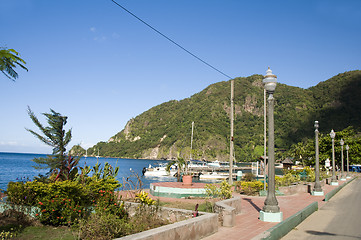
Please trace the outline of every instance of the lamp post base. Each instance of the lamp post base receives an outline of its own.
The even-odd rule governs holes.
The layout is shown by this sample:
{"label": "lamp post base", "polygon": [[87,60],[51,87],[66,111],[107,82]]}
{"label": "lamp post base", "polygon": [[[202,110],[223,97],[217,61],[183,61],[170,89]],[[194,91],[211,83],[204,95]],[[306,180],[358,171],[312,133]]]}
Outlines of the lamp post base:
{"label": "lamp post base", "polygon": [[347,176],[346,179],[351,179],[351,176]]}
{"label": "lamp post base", "polygon": [[330,185],[333,186],[338,186],[340,184],[336,181],[331,181]]}
{"label": "lamp post base", "polygon": [[281,212],[276,212],[276,213],[260,211],[260,215],[259,219],[262,221],[267,222],[282,222],[283,220],[283,213]]}
{"label": "lamp post base", "polygon": [[322,191],[313,191],[310,193],[314,196],[324,196],[324,192]]}
{"label": "lamp post base", "polygon": [[346,177],[341,177],[340,181],[341,180],[342,181],[346,181]]}

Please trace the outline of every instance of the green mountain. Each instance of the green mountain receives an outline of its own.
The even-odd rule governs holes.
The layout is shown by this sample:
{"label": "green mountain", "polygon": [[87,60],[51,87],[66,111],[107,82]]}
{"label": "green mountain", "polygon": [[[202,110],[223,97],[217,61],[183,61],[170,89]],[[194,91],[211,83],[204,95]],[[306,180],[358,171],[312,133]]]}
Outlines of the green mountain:
{"label": "green mountain", "polygon": [[[171,159],[180,154],[188,158],[190,153],[191,123],[195,121],[193,148],[192,157],[198,159],[217,160],[229,160],[230,118],[230,81],[210,85],[202,91],[188,98],[179,101],[173,100],[154,107],[132,119],[130,119],[123,130],[112,137],[106,142],[100,142],[88,150],[88,155],[97,155],[98,149],[101,156],[132,158],[163,159]],[[314,136],[314,121],[318,120],[320,124],[320,131],[326,133],[332,129],[338,131],[352,125],[356,130],[361,130],[361,71],[357,70],[340,74],[311,88],[305,89],[278,83],[275,93],[275,144],[278,151],[286,150],[293,144],[310,137]],[[234,132],[235,156],[238,161],[253,161],[263,154],[263,88],[261,75],[253,75],[248,77],[235,78],[235,119]]]}

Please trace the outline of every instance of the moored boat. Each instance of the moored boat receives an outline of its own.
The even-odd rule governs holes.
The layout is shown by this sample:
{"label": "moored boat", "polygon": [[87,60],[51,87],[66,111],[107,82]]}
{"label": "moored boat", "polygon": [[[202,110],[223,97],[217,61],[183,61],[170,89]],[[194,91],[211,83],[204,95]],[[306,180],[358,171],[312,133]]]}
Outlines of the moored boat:
{"label": "moored boat", "polygon": [[147,177],[159,177],[170,176],[174,176],[177,172],[177,167],[175,166],[171,166],[170,171],[166,171],[167,164],[162,163],[157,166],[151,166],[153,165],[149,164],[148,168],[143,169],[143,175]]}

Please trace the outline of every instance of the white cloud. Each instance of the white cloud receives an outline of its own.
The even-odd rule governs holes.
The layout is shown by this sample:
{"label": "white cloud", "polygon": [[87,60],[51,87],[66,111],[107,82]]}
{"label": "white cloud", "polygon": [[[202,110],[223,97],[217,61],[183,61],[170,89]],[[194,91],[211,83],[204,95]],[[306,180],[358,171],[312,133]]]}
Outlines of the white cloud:
{"label": "white cloud", "polygon": [[91,27],[90,30],[92,32],[96,32],[96,28],[95,27]]}
{"label": "white cloud", "polygon": [[14,141],[10,141],[4,142],[6,141],[0,141],[0,145],[9,146],[15,146],[20,145],[16,142]]}

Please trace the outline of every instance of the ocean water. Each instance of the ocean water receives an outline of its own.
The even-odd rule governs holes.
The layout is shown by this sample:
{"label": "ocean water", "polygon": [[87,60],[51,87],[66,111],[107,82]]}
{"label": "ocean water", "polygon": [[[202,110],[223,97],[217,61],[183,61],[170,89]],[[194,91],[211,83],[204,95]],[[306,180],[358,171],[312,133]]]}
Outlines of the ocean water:
{"label": "ocean water", "polygon": [[[99,159],[92,157],[88,157],[86,158],[82,157],[78,165],[82,167],[85,165],[94,166],[98,161],[103,168],[106,161],[114,167],[119,166],[119,170],[117,179],[124,185],[122,189],[128,189],[138,184],[138,181],[134,174],[135,172],[139,176],[144,188],[149,188],[150,183],[162,181],[172,182],[178,180],[174,177],[165,177],[161,178],[151,177],[146,177],[142,176],[142,169],[149,166],[149,164],[156,165],[159,163],[164,163],[168,161],[159,160],[127,159],[105,158],[99,157]],[[0,189],[7,190],[7,184],[11,181],[31,180],[40,174],[44,174],[48,171],[44,169],[40,170],[31,167],[36,164],[30,160],[39,157],[47,157],[43,154],[10,153],[0,152]]]}

